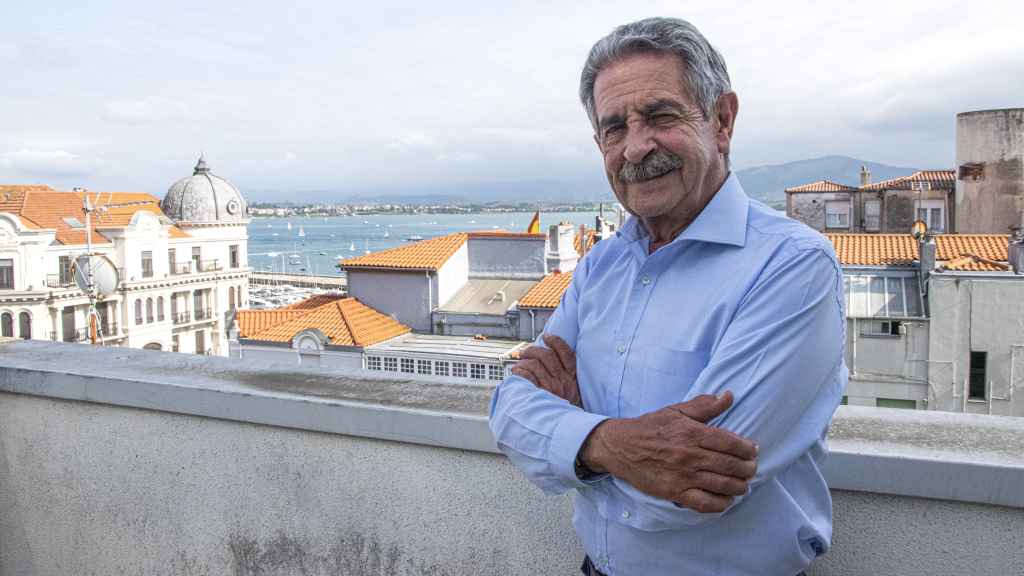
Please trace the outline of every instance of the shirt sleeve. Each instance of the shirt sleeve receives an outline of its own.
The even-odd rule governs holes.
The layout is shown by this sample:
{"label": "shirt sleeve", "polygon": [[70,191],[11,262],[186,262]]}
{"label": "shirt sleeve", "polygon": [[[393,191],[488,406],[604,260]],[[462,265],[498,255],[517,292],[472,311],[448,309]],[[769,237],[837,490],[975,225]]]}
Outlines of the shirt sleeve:
{"label": "shirt sleeve", "polygon": [[[844,355],[846,322],[843,307],[842,273],[830,249],[817,247],[797,249],[776,266],[767,268],[740,304],[737,312],[685,400],[704,394],[718,394],[729,390],[734,396],[733,406],[708,424],[729,430],[759,444],[758,471],[750,486],[750,491],[784,471],[822,439],[842,396],[846,378]],[[714,520],[724,514],[703,514],[648,495],[622,483],[648,518],[649,524],[664,529],[680,529]],[[743,497],[734,499],[732,507],[742,502]]]}
{"label": "shirt sleeve", "polygon": [[[563,493],[571,489],[591,484],[592,480],[585,482],[576,477],[574,465],[577,453],[593,428],[608,417],[590,413],[516,375],[510,375],[495,388],[490,407],[489,424],[497,445],[530,481],[549,494]],[[562,300],[545,327],[544,333],[559,336],[575,350],[578,333],[578,297],[587,273],[588,259],[584,258],[574,273],[572,281],[563,295]],[[536,344],[543,346],[542,338],[538,338]]]}

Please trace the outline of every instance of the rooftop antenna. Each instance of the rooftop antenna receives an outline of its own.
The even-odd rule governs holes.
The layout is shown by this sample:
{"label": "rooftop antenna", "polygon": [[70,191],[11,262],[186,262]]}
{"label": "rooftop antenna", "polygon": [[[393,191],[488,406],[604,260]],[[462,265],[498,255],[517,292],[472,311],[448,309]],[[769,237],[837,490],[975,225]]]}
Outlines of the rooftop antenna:
{"label": "rooftop antenna", "polygon": [[107,213],[109,209],[149,204],[152,201],[134,201],[115,204],[111,204],[112,192],[104,205],[99,202],[102,193],[97,194],[95,201],[91,201],[87,191],[83,191],[83,210],[85,214],[86,254],[78,256],[75,261],[74,270],[74,277],[77,287],[89,297],[89,308],[87,316],[88,331],[91,343],[96,345],[103,334],[103,330],[96,307],[96,301],[115,293],[120,280],[116,266],[103,254],[94,252],[92,242],[92,214],[98,211],[97,218]]}

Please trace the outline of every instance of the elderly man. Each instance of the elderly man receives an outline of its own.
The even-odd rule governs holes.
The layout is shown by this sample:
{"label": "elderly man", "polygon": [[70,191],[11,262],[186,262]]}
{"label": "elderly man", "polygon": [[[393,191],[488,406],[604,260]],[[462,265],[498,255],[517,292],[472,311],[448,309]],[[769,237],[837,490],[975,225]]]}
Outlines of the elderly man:
{"label": "elderly man", "polygon": [[617,575],[796,575],[830,547],[831,498],[821,472],[827,428],[846,386],[842,276],[829,241],[807,228],[748,198],[729,168],[729,150],[739,105],[721,56],[692,25],[682,20],[653,18],[621,26],[593,46],[583,71],[580,91],[612,189],[632,217],[615,236],[599,243],[581,262],[544,334],[494,392],[490,422],[497,444],[531,481],[550,494],[576,489],[574,524],[586,554],[583,573]]}

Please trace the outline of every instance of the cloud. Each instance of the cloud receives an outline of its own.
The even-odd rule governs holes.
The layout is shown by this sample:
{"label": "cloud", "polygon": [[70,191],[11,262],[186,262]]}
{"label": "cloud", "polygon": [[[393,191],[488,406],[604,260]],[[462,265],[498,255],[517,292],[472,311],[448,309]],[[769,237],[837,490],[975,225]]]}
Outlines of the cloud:
{"label": "cloud", "polygon": [[21,149],[1,155],[0,162],[5,165],[26,175],[61,178],[87,175],[92,172],[94,166],[80,156],[64,150],[45,150]]}
{"label": "cloud", "polygon": [[111,122],[129,124],[157,124],[187,118],[189,114],[189,106],[183,102],[159,96],[149,96],[141,99],[112,101],[106,104],[101,114],[104,119]]}

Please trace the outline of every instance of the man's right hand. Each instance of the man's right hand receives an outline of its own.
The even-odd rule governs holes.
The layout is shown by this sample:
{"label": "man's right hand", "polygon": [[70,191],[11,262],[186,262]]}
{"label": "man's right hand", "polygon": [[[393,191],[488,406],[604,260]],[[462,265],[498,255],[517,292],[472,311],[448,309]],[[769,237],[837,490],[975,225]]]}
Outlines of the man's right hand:
{"label": "man's right hand", "polygon": [[714,513],[726,510],[735,497],[746,494],[750,480],[756,473],[757,446],[751,441],[726,430],[705,424],[732,406],[733,398],[729,391],[719,397],[703,395],[686,402],[671,405],[657,411],[635,418],[606,420],[597,426],[584,443],[580,451],[581,461],[594,472],[610,474],[627,482],[641,491],[702,513]]}

